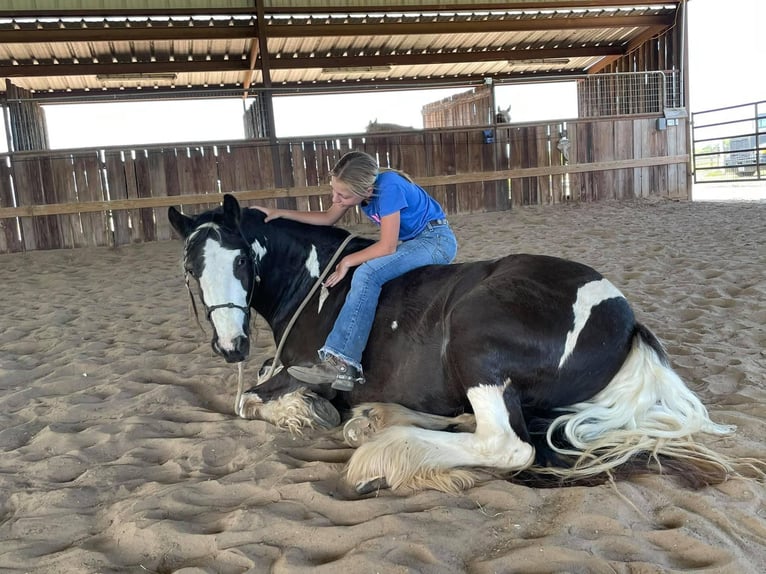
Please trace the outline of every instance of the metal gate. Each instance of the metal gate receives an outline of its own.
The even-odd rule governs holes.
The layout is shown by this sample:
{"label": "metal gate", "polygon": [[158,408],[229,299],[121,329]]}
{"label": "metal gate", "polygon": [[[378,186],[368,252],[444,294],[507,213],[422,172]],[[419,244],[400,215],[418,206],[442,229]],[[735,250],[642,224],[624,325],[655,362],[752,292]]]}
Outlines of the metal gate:
{"label": "metal gate", "polygon": [[692,113],[693,162],[694,166],[694,183],[703,183],[766,180],[766,100],[751,103]]}

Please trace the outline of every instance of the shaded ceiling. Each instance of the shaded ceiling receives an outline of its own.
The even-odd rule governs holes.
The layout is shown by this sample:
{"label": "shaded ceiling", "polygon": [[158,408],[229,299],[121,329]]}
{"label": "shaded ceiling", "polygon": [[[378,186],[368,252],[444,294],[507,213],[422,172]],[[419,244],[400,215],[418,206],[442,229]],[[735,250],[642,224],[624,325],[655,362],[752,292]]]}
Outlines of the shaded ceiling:
{"label": "shaded ceiling", "polygon": [[144,97],[172,93],[228,92],[241,95],[265,88],[277,93],[414,87],[429,85],[468,85],[490,77],[498,82],[521,78],[540,78],[596,73],[674,26],[681,2],[556,1],[403,5],[323,7],[282,7],[253,0],[254,7],[72,10],[41,11],[0,9],[0,76],[42,98],[60,97],[77,98],[136,96]]}

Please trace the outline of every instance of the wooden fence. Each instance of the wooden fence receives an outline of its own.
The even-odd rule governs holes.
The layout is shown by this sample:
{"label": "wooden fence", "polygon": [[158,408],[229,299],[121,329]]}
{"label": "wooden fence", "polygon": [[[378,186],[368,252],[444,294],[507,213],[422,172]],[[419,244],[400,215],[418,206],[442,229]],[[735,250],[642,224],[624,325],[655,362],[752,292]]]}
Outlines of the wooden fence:
{"label": "wooden fence", "polygon": [[422,109],[424,128],[440,128],[464,126],[474,126],[492,123],[495,116],[491,89],[486,86],[480,86],[471,90],[450,96],[439,101],[427,104]]}
{"label": "wooden fence", "polygon": [[[449,214],[510,209],[514,205],[660,196],[688,198],[686,121],[660,132],[655,128],[656,116],[620,120],[556,122],[523,125],[491,126],[376,134],[357,134],[283,140],[273,147],[263,140],[17,153],[0,155],[0,252],[122,244],[169,239],[172,233],[165,214],[168,205],[182,205],[188,214],[219,204],[223,192],[234,192],[243,202],[313,210],[327,208],[329,170],[344,152],[355,149],[374,154],[382,165],[407,171],[438,200]],[[558,148],[564,134],[570,142],[568,162]],[[360,218],[357,212],[346,217]]]}

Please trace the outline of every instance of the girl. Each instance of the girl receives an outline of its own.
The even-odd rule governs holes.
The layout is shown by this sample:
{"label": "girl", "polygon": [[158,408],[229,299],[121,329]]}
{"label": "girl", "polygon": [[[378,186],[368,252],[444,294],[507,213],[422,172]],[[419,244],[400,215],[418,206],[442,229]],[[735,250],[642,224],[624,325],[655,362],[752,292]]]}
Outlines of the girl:
{"label": "girl", "polygon": [[328,289],[338,284],[352,267],[356,267],[345,302],[324,345],[318,352],[320,362],[310,367],[292,366],[287,371],[297,379],[311,385],[331,384],[335,390],[351,391],[355,383],[364,383],[361,360],[372,326],[381,289],[384,283],[413,269],[430,264],[449,264],[457,253],[457,242],[440,205],[404,173],[391,170],[380,170],[376,160],[366,153],[355,151],[344,155],[331,171],[332,206],[324,212],[308,212],[258,207],[266,216],[265,222],[280,218],[316,225],[333,225],[351,208],[360,205],[362,210],[380,229],[380,239],[363,250],[344,256],[323,283]]}

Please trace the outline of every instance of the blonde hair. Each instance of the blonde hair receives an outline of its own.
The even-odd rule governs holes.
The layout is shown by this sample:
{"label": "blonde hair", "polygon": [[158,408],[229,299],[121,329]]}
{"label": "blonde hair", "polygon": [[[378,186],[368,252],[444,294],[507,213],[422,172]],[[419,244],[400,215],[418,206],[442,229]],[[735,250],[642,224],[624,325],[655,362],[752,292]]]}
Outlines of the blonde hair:
{"label": "blonde hair", "polygon": [[330,172],[332,176],[345,183],[354,194],[367,200],[371,196],[370,190],[374,189],[375,182],[379,173],[383,171],[394,171],[412,183],[412,180],[408,174],[391,168],[380,168],[375,158],[365,152],[353,151],[343,155]]}
{"label": "blonde hair", "polygon": [[379,172],[379,167],[377,161],[370,155],[366,153],[357,151],[345,153],[335,165],[331,171],[331,175],[340,180],[348,186],[351,192],[360,197],[367,199],[370,195],[370,190],[374,187],[375,181]]}

